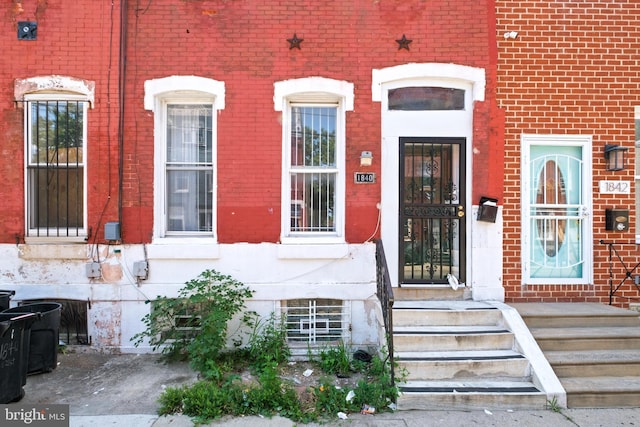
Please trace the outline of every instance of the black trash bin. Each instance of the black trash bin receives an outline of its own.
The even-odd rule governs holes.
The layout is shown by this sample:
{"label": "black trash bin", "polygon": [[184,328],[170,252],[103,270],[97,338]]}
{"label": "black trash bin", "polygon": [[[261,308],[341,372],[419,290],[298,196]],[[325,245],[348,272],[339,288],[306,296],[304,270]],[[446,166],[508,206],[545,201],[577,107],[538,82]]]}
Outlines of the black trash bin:
{"label": "black trash bin", "polygon": [[28,365],[28,373],[32,374],[52,371],[57,365],[57,358],[62,304],[53,302],[43,302],[39,303],[26,304],[3,311],[2,313],[40,313],[39,318],[31,325]]}
{"label": "black trash bin", "polygon": [[4,404],[14,402],[21,400],[24,395],[23,387],[27,380],[28,358],[30,335],[30,330],[33,324],[37,319],[38,315],[33,313],[20,313],[14,314],[0,313],[0,404]]}
{"label": "black trash bin", "polygon": [[0,311],[3,311],[10,308],[10,299],[15,295],[15,291],[0,290]]}

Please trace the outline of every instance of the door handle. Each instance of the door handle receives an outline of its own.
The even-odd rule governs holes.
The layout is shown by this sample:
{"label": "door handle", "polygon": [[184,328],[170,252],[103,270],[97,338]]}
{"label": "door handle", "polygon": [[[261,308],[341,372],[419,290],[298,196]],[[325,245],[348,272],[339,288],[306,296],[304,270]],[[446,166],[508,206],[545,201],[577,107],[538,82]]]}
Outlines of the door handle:
{"label": "door handle", "polygon": [[461,218],[465,216],[464,207],[461,205],[458,206],[458,211],[457,215],[460,219]]}

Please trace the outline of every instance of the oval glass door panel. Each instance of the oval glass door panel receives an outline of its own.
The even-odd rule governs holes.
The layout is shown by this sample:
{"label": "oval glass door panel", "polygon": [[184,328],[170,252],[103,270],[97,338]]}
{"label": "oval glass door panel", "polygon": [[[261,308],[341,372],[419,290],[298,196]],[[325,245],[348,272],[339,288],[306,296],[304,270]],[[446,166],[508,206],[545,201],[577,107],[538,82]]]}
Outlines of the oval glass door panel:
{"label": "oval glass door panel", "polygon": [[567,213],[565,208],[561,207],[567,203],[565,186],[562,172],[554,160],[548,160],[540,172],[538,180],[538,187],[536,191],[536,203],[541,207],[540,209],[542,216],[549,216],[549,218],[542,218],[537,220],[536,228],[537,232],[537,242],[543,245],[543,249],[548,257],[555,257],[562,247],[565,241],[567,220],[563,218]]}

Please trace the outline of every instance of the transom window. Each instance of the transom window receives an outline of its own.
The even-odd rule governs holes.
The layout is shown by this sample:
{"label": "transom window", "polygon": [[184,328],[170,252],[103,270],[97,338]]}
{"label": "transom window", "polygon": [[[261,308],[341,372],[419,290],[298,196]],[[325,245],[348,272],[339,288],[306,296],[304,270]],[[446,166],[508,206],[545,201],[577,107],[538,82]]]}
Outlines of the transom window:
{"label": "transom window", "polygon": [[25,113],[26,129],[26,200],[27,237],[77,237],[86,235],[85,224],[85,186],[86,118],[88,102],[59,95],[44,94],[26,97]]}
{"label": "transom window", "polygon": [[443,87],[400,87],[402,88],[390,89],[388,93],[388,110],[419,111],[452,110],[464,110],[465,106],[465,91],[462,89]]}

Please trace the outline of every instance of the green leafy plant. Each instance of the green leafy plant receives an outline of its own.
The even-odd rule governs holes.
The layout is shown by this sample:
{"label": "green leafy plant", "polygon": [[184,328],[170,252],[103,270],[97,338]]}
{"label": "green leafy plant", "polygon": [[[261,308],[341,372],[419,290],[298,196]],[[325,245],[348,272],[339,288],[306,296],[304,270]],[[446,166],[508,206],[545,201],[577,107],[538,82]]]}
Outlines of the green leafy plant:
{"label": "green leafy plant", "polygon": [[320,350],[318,354],[320,368],[325,372],[331,374],[335,374],[341,377],[348,377],[352,371],[352,362],[348,346],[342,342],[340,342],[334,346],[328,346]]}
{"label": "green leafy plant", "polygon": [[290,356],[290,349],[287,343],[287,336],[286,323],[283,318],[278,318],[273,312],[268,318],[262,319],[255,313],[250,313],[250,315],[245,317],[245,322],[250,326],[251,330],[248,341],[247,350],[254,366],[259,369],[265,366],[270,366],[273,362],[277,365],[286,362]]}
{"label": "green leafy plant", "polygon": [[150,312],[142,320],[147,329],[131,338],[137,347],[147,339],[154,350],[160,349],[164,357],[169,360],[188,359],[193,368],[207,377],[217,377],[221,375],[217,359],[226,347],[228,322],[245,307],[245,301],[252,296],[253,292],[240,282],[227,275],[222,274],[214,270],[205,270],[196,278],[186,282],[184,287],[179,290],[177,298],[159,296],[154,303]]}

